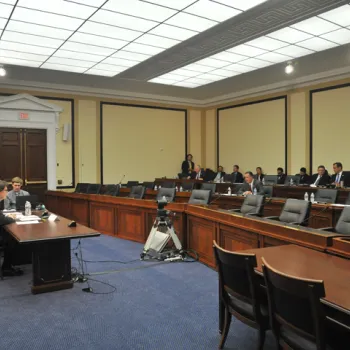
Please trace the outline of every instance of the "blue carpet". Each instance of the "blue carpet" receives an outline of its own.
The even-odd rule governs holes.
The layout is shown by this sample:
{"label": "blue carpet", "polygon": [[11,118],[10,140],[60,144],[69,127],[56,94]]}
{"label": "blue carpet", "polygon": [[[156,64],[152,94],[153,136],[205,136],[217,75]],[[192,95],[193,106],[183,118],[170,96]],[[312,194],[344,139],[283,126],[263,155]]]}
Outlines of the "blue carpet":
{"label": "blue carpet", "polygon": [[[109,349],[184,350],[196,350],[217,349],[219,340],[218,327],[218,289],[216,272],[199,263],[160,263],[143,262],[138,260],[126,264],[116,263],[86,263],[88,271],[93,279],[90,283],[95,293],[110,293],[114,288],[100,282],[108,283],[116,287],[116,291],[111,294],[96,294],[84,293],[81,289],[87,285],[76,283],[73,289],[33,296],[30,291],[31,281],[31,266],[24,266],[25,273],[22,277],[7,278],[0,282],[0,324],[1,330],[0,349],[13,350],[35,349],[40,350],[91,350]],[[104,236],[82,240],[82,251],[84,260],[101,261],[106,260],[129,261],[138,259],[143,246],[137,243]],[[257,333],[237,320],[233,320],[225,348],[245,350],[256,349]],[[272,334],[268,332],[265,349],[275,349]],[[73,250],[72,266],[79,267]],[[72,248],[76,247],[77,241],[72,241]]]}

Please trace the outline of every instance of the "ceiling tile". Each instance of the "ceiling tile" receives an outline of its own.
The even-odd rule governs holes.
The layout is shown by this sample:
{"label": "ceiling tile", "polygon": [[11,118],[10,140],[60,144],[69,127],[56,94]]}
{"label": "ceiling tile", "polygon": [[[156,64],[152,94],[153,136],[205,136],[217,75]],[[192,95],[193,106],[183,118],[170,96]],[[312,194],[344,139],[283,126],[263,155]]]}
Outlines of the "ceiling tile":
{"label": "ceiling tile", "polygon": [[88,6],[92,6],[93,7],[98,8],[104,4],[106,0],[66,0],[64,1],[70,2],[83,4]]}
{"label": "ceiling tile", "polygon": [[296,58],[308,55],[313,53],[316,52],[305,48],[294,45],[289,45],[289,46],[281,48],[275,51],[276,52],[285,55],[295,58]]}
{"label": "ceiling tile", "polygon": [[248,67],[261,68],[266,67],[272,65],[273,63],[262,60],[255,58],[250,58],[246,60],[241,62],[239,62],[243,65],[250,66]]}
{"label": "ceiling tile", "polygon": [[161,76],[161,77],[165,79],[180,81],[185,80],[183,79],[187,79],[187,77],[178,75],[176,74],[171,73],[167,73]]}
{"label": "ceiling tile", "polygon": [[267,35],[269,37],[287,42],[292,44],[300,41],[308,39],[313,37],[312,35],[290,27],[287,27],[274,32]]}
{"label": "ceiling tile", "polygon": [[124,71],[128,69],[128,67],[117,66],[103,63],[100,63],[96,65],[92,68],[98,69],[110,71],[115,72],[117,74]]}
{"label": "ceiling tile", "polygon": [[15,5],[17,0],[1,0],[1,3],[13,5]]}
{"label": "ceiling tile", "polygon": [[1,18],[0,19],[0,29],[2,29],[7,25],[5,24],[9,21],[7,19]]}
{"label": "ceiling tile", "polygon": [[96,63],[87,61],[82,60],[65,58],[55,57],[54,58],[53,56],[48,59],[47,63],[54,64],[68,65],[70,66],[83,67],[87,69],[91,67]]}
{"label": "ceiling tile", "polygon": [[350,30],[348,29],[343,28],[323,35],[320,37],[331,41],[332,41],[338,44],[343,45],[349,43],[350,43]]}
{"label": "ceiling tile", "polygon": [[[204,85],[209,84],[213,82],[213,80],[203,79],[196,77],[192,78],[190,78],[185,81],[185,82],[190,83],[192,83],[200,85]],[[224,79],[224,77],[221,78]]]}
{"label": "ceiling tile", "polygon": [[70,17],[53,14],[43,12],[29,9],[19,8],[21,7],[16,7],[10,19],[41,25],[45,25],[69,30],[76,30],[83,22],[83,20]]}
{"label": "ceiling tile", "polygon": [[[225,51],[224,51],[209,57],[216,59],[232,63],[238,62],[243,60],[247,58],[247,56],[239,55],[231,52]],[[265,52],[264,50],[263,52]]]}
{"label": "ceiling tile", "polygon": [[0,56],[5,57],[16,58],[24,60],[35,61],[41,62],[41,63],[45,61],[48,57],[47,55],[42,55],[27,53],[23,53],[15,51],[0,49]]}
{"label": "ceiling tile", "polygon": [[180,69],[177,69],[173,71],[171,71],[171,73],[187,77],[193,77],[199,74],[198,72],[189,70],[182,68],[178,68]]}
{"label": "ceiling tile", "polygon": [[198,0],[147,0],[147,2],[160,5],[163,6],[178,10],[181,10],[197,1]]}
{"label": "ceiling tile", "polygon": [[16,21],[14,20],[10,20],[6,28],[7,31],[11,31],[42,36],[59,39],[66,40],[73,32],[72,30],[68,30],[55,28],[51,27]]}
{"label": "ceiling tile", "polygon": [[96,63],[99,62],[104,59],[105,56],[98,55],[86,53],[69,51],[60,49],[56,51],[53,56],[55,57],[68,58],[82,60],[94,62]]}
{"label": "ceiling tile", "polygon": [[86,19],[92,15],[96,10],[96,9],[92,7],[65,1],[59,0],[34,0],[36,1],[30,0],[18,0],[17,7],[31,8],[32,9],[68,16],[77,18]]}
{"label": "ceiling tile", "polygon": [[106,48],[90,45],[80,43],[70,42],[66,42],[62,45],[61,49],[65,50],[74,51],[85,53],[92,53],[92,52],[97,55],[106,56],[108,56],[114,53],[115,51],[114,49]]}
{"label": "ceiling tile", "polygon": [[266,1],[268,0],[265,0],[222,0],[214,0],[219,3],[225,4],[228,6],[230,6],[243,11],[246,11]]}
{"label": "ceiling tile", "polygon": [[183,68],[197,72],[201,72],[203,73],[208,72],[214,69],[215,68],[211,67],[195,64],[197,63],[193,63],[188,65],[187,65],[184,67]]}
{"label": "ceiling tile", "polygon": [[136,30],[137,31],[145,32],[149,30],[158,25],[158,22],[147,20],[126,15],[109,11],[104,10],[100,10],[89,19],[93,21],[106,24],[114,25],[118,24],[118,27]]}
{"label": "ceiling tile", "polygon": [[[274,52],[270,52],[266,53],[256,57],[257,59],[261,59],[269,62],[276,63],[284,62],[290,60],[291,58],[292,57],[288,56],[278,53]],[[241,63],[244,64],[245,61]]]}
{"label": "ceiling tile", "polygon": [[165,79],[160,77],[156,77],[158,78],[154,78],[150,80],[147,81],[153,83],[166,84],[168,85],[173,84],[177,82],[176,80]]}
{"label": "ceiling tile", "polygon": [[217,75],[219,75],[225,77],[231,77],[237,75],[241,74],[240,73],[224,69],[217,69],[213,71],[210,73]]}
{"label": "ceiling tile", "polygon": [[123,59],[119,58],[109,57],[110,58],[106,58],[102,63],[106,63],[118,66],[129,67],[135,66],[135,65],[139,64],[139,62]]}
{"label": "ceiling tile", "polygon": [[141,44],[135,43],[131,43],[129,44],[123,48],[123,50],[131,52],[141,53],[144,54],[155,55],[163,51],[165,49]]}
{"label": "ceiling tile", "polygon": [[151,34],[145,34],[135,40],[135,42],[147,45],[150,45],[163,48],[169,48],[178,44],[180,41],[159,36]]}
{"label": "ceiling tile", "polygon": [[42,62],[26,60],[22,60],[18,58],[13,58],[0,56],[0,63],[5,64],[16,65],[20,66],[39,67],[41,63]]}
{"label": "ceiling tile", "polygon": [[115,39],[119,39],[127,41],[131,41],[135,39],[140,36],[143,32],[122,28],[106,24],[99,23],[88,21],[83,24],[81,28],[79,28],[79,32],[103,36]]}
{"label": "ceiling tile", "polygon": [[214,2],[207,0],[200,0],[195,3],[184,10],[184,12],[199,16],[220,22],[224,21],[237,15],[243,12],[242,11],[234,9],[224,5]]}
{"label": "ceiling tile", "polygon": [[10,17],[13,7],[13,6],[6,4],[4,4],[0,3],[0,17],[7,19]]}
{"label": "ceiling tile", "polygon": [[165,23],[183,28],[200,32],[204,31],[218,24],[219,23],[208,19],[207,19],[195,16],[190,14],[184,13],[181,12],[166,21]]}
{"label": "ceiling tile", "polygon": [[195,62],[197,64],[198,64],[215,68],[220,68],[224,66],[229,64],[230,63],[225,61],[214,59],[209,57]]}
{"label": "ceiling tile", "polygon": [[101,69],[92,68],[90,69],[83,74],[95,75],[104,76],[112,77],[120,73],[117,73],[110,71],[101,70]]}
{"label": "ceiling tile", "polygon": [[165,24],[161,24],[155,28],[148,33],[157,35],[174,39],[181,40],[181,41],[186,40],[193,36],[198,34],[198,32],[186,29],[173,26]]}
{"label": "ceiling tile", "polygon": [[330,42],[330,41],[317,37],[315,37],[299,43],[298,42],[298,46],[305,47],[305,48],[317,51],[320,51],[328,49],[333,47],[338,46],[338,44]]}
{"label": "ceiling tile", "polygon": [[50,63],[44,63],[40,68],[53,70],[66,71],[78,73],[83,73],[86,69],[87,68],[81,67],[77,67],[73,66],[56,64]]}
{"label": "ceiling tile", "polygon": [[288,43],[284,42],[264,36],[250,41],[244,44],[246,44],[255,47],[267,50],[275,50],[277,49],[288,45]]}
{"label": "ceiling tile", "polygon": [[26,44],[9,42],[1,40],[0,43],[0,48],[3,49],[16,51],[20,52],[37,54],[46,55],[51,55],[55,50],[56,49],[28,45]]}
{"label": "ceiling tile", "polygon": [[199,86],[198,84],[188,82],[184,81],[183,82],[179,82],[172,85],[177,86],[178,86],[190,88],[195,88]]}
{"label": "ceiling tile", "polygon": [[292,27],[314,35],[319,35],[335,30],[339,29],[340,27],[330,22],[317,17],[313,17],[298,23],[292,25]]}
{"label": "ceiling tile", "polygon": [[220,80],[225,79],[223,76],[219,75],[217,75],[209,73],[204,73],[206,74],[200,74],[202,75],[198,76],[199,78],[207,80],[216,81]]}
{"label": "ceiling tile", "polygon": [[112,57],[128,59],[129,60],[140,62],[146,60],[152,56],[148,55],[145,55],[145,54],[129,52],[121,50],[119,50],[119,51],[112,55]]}
{"label": "ceiling tile", "polygon": [[322,14],[318,16],[329,21],[334,22],[334,23],[345,27],[350,25],[350,5],[346,5],[342,6]]}
{"label": "ceiling tile", "polygon": [[5,30],[2,36],[2,40],[13,42],[29,44],[30,45],[35,45],[45,47],[58,48],[64,41],[59,39],[55,39],[37,36],[35,35],[25,34],[7,31]]}
{"label": "ceiling tile", "polygon": [[255,70],[256,68],[245,66],[241,64],[233,64],[228,66],[227,67],[226,65],[225,70],[231,70],[235,72],[243,73]]}
{"label": "ceiling tile", "polygon": [[244,55],[248,57],[252,57],[257,56],[266,52],[268,52],[266,50],[254,47],[248,45],[242,44],[227,50],[229,52],[236,53],[234,54]]}
{"label": "ceiling tile", "polygon": [[116,39],[113,39],[101,36],[88,34],[77,32],[69,39],[69,42],[75,42],[104,47],[106,48],[119,49],[126,45],[128,42]]}
{"label": "ceiling tile", "polygon": [[153,4],[136,0],[109,0],[103,7],[103,9],[134,16],[152,20],[159,22],[163,22],[177,12],[176,10]]}

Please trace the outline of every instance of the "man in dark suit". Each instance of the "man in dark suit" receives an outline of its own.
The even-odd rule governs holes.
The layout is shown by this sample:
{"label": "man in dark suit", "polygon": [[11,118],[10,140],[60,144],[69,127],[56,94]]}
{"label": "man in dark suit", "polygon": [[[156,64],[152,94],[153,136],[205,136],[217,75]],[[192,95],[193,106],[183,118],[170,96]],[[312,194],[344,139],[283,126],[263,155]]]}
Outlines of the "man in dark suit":
{"label": "man in dark suit", "polygon": [[202,169],[201,169],[200,165],[195,165],[194,170],[188,178],[193,179],[199,180],[203,180],[204,179],[206,175],[204,170]]}
{"label": "man in dark suit", "polygon": [[[1,210],[0,213],[0,237],[2,238],[2,242],[4,247],[4,258],[2,266],[2,271],[4,276],[13,276],[22,275],[23,271],[19,269],[14,268],[12,265],[12,253],[15,246],[15,241],[10,235],[3,227],[4,226],[16,222],[13,218],[5,216]],[[0,201],[3,201],[7,197],[8,191],[6,182],[0,180]]]}
{"label": "man in dark suit", "polygon": [[310,177],[307,173],[307,171],[305,167],[301,167],[303,168],[300,168],[300,171],[299,176],[300,176],[299,180],[299,184],[310,184],[311,182],[311,175]]}
{"label": "man in dark suit", "polygon": [[326,171],[325,167],[322,165],[321,164],[318,168],[318,173],[313,175],[312,176],[311,184],[315,186],[325,186],[329,184],[330,180],[330,178]]}
{"label": "man in dark suit", "polygon": [[330,182],[337,187],[341,187],[341,183],[343,183],[345,185],[346,185],[348,178],[347,180],[345,173],[344,175],[342,163],[338,162],[335,162],[333,165],[334,174],[331,177],[331,178]]}
{"label": "man in dark suit", "polygon": [[192,154],[188,154],[186,157],[186,161],[185,159],[182,163],[181,169],[182,167],[182,176],[185,177],[190,176],[192,172],[194,169],[194,162],[192,161],[193,157]]}
{"label": "man in dark suit", "polygon": [[233,173],[231,174],[232,178],[232,182],[235,183],[243,183],[243,180],[244,182],[243,176],[241,172],[239,172],[239,167],[238,165],[234,165],[233,168]]}
{"label": "man in dark suit", "polygon": [[226,174],[223,170],[223,167],[221,166],[219,166],[217,170],[217,172],[213,181],[216,182],[220,182],[221,180]]}
{"label": "man in dark suit", "polygon": [[283,169],[284,168],[278,167],[277,170],[277,184],[285,184],[286,176],[286,174],[284,174]]}
{"label": "man in dark suit", "polygon": [[256,194],[263,195],[265,194],[264,189],[262,183],[254,179],[254,177],[253,173],[249,171],[244,174],[244,177],[245,181],[241,186],[237,194],[244,195],[254,194],[254,189],[256,189]]}

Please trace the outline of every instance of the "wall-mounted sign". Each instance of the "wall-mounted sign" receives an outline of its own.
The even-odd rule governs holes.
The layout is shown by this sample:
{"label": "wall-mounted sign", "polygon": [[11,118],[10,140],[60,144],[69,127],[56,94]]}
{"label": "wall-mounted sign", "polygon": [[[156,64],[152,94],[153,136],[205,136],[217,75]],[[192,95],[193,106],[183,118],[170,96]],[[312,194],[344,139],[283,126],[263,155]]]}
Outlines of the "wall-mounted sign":
{"label": "wall-mounted sign", "polygon": [[22,120],[29,120],[29,113],[25,113],[21,112],[19,115],[19,119]]}

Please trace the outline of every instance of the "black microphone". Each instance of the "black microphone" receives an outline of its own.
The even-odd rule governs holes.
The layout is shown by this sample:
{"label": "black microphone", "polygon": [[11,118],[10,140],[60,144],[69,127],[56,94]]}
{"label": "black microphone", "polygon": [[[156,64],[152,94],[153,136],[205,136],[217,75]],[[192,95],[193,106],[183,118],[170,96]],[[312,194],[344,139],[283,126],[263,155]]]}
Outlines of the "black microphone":
{"label": "black microphone", "polygon": [[315,217],[317,217],[328,209],[331,205],[331,203],[325,203],[325,207],[316,214],[312,215],[311,215],[307,218],[305,219],[300,223],[297,225],[299,226],[306,222],[307,222],[311,219]]}
{"label": "black microphone", "polygon": [[124,178],[125,178],[125,174],[124,174],[118,184],[119,185],[121,185]]}

